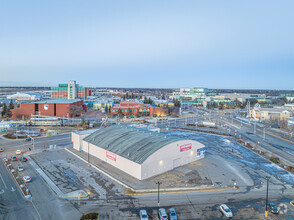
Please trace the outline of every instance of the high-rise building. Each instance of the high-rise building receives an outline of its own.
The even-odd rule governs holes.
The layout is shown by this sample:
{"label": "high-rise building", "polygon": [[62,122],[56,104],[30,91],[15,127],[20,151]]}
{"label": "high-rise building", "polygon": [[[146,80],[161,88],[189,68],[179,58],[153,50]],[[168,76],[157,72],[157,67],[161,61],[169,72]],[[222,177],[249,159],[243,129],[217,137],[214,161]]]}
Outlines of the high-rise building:
{"label": "high-rise building", "polygon": [[58,87],[53,87],[51,88],[52,96],[51,94],[52,99],[87,99],[87,95],[88,97],[90,95],[90,91],[89,88],[81,87],[77,84],[76,85],[76,81],[72,80],[65,84],[59,84]]}

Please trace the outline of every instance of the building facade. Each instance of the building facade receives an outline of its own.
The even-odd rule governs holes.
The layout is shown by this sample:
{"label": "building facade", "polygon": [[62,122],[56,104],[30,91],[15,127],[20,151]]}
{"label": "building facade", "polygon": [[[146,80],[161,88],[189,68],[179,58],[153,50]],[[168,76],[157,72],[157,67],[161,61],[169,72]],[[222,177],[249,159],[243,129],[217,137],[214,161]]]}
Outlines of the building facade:
{"label": "building facade", "polygon": [[12,119],[20,118],[25,117],[25,118],[29,118],[33,115],[44,115],[48,116],[67,117],[71,117],[75,116],[74,114],[78,115],[82,114],[83,111],[87,111],[83,104],[83,100],[74,99],[72,100],[53,100],[41,101],[29,103],[21,103],[19,108],[11,110],[12,114]]}
{"label": "building facade", "polygon": [[114,115],[123,115],[132,117],[137,116],[137,117],[142,116],[165,116],[167,115],[166,110],[160,107],[154,107],[151,105],[147,104],[143,104],[135,102],[122,102],[119,104],[115,104],[111,109],[111,114]]}
{"label": "building facade", "polygon": [[253,120],[259,121],[274,120],[285,120],[291,116],[291,112],[289,110],[278,108],[263,108],[255,107],[249,111],[249,118]]}
{"label": "building facade", "polygon": [[88,99],[86,98],[92,94],[89,93],[91,93],[89,88],[81,87],[77,84],[76,85],[76,81],[72,80],[73,81],[70,81],[66,84],[59,84],[59,86],[57,87],[52,87],[51,89],[52,93],[51,97],[53,98],[51,99]]}

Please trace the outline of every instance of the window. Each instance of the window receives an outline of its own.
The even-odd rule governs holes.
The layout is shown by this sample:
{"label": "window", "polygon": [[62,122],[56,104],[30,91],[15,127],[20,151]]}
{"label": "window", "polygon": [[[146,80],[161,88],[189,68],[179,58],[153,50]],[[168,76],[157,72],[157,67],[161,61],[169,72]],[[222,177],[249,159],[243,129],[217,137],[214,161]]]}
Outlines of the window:
{"label": "window", "polygon": [[132,112],[132,110],[129,111]]}
{"label": "window", "polygon": [[118,112],[118,110],[115,111]]}
{"label": "window", "polygon": [[136,112],[136,110],[133,110],[133,112]]}
{"label": "window", "polygon": [[127,112],[127,110],[124,111]]}
{"label": "window", "polygon": [[115,110],[112,110],[112,112],[115,112]]}

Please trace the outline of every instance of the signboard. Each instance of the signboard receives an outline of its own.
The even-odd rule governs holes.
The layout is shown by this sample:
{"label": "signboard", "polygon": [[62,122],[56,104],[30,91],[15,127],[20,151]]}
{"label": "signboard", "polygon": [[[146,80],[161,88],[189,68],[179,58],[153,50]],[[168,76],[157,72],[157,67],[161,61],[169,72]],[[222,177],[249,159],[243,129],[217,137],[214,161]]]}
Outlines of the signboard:
{"label": "signboard", "polygon": [[106,157],[114,161],[116,161],[116,155],[110,152],[106,151]]}
{"label": "signboard", "polygon": [[44,109],[47,110],[48,110],[49,106],[46,104],[45,106],[44,104]]}
{"label": "signboard", "polygon": [[187,144],[180,146],[180,152],[183,152],[191,149],[192,148],[192,144],[190,143],[191,144]]}

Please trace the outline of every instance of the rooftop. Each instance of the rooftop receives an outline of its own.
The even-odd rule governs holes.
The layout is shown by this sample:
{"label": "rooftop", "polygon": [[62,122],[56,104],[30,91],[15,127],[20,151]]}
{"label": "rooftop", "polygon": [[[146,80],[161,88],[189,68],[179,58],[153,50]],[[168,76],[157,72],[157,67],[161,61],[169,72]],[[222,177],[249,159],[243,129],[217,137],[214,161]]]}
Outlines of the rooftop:
{"label": "rooftop", "polygon": [[148,157],[161,148],[173,142],[184,140],[181,138],[175,137],[162,135],[155,132],[148,131],[145,129],[134,128],[129,126],[120,125],[116,125],[101,129],[87,136],[84,140],[92,144],[100,147],[106,150],[121,156],[130,160],[136,163],[142,164]]}
{"label": "rooftop", "polygon": [[34,102],[32,103],[41,104],[70,104],[81,101],[80,99],[64,99],[60,100],[46,100]]}

